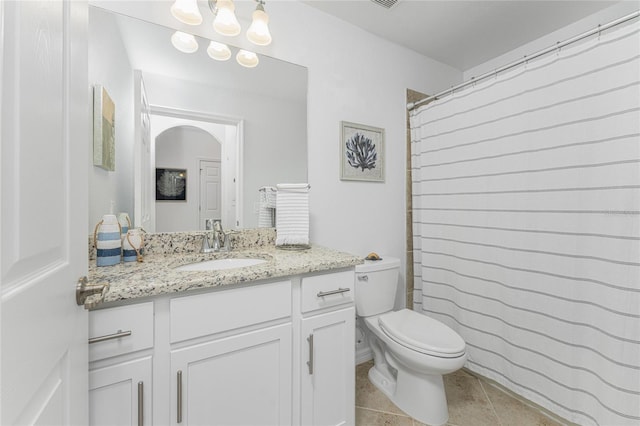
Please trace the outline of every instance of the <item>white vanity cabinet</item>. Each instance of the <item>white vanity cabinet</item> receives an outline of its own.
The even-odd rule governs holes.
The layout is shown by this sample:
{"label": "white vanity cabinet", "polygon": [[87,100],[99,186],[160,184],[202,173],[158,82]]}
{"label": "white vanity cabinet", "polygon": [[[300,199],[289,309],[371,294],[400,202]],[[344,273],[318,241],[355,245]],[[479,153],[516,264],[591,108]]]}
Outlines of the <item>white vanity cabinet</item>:
{"label": "white vanity cabinet", "polygon": [[[90,417],[93,424],[137,424],[138,403],[143,415],[142,424],[185,425],[354,425],[355,417],[354,271],[344,269],[336,272],[292,276],[282,279],[158,296],[141,303],[94,310],[90,317],[92,335],[132,331],[130,335],[90,345]],[[144,388],[139,404],[137,390],[141,381]]]}
{"label": "white vanity cabinet", "polygon": [[153,303],[149,302],[134,305],[94,311],[90,312],[89,347],[89,424],[110,426],[139,425],[152,425],[152,357],[151,353],[153,346]]}
{"label": "white vanity cabinet", "polygon": [[306,277],[302,277],[301,296],[301,367],[301,382],[300,409],[302,425],[355,425],[355,337],[354,272],[343,272]]}
{"label": "white vanity cabinet", "polygon": [[171,398],[173,402],[171,412],[171,424],[198,425],[290,425],[292,412],[291,382],[292,378],[292,362],[291,281],[283,281],[198,295],[171,299]]}

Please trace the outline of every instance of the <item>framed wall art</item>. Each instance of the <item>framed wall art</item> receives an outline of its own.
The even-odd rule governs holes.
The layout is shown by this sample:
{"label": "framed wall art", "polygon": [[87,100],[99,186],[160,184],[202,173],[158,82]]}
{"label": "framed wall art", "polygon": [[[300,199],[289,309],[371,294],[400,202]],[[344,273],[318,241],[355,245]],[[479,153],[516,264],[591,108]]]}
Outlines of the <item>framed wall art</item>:
{"label": "framed wall art", "polygon": [[187,169],[156,168],[156,201],[186,201]]}
{"label": "framed wall art", "polygon": [[384,129],[343,121],[341,123],[341,165],[340,180],[356,180],[361,181],[384,182],[384,145],[385,133]]}
{"label": "framed wall art", "polygon": [[94,85],[94,100],[93,141],[93,164],[109,171],[115,171],[115,104],[102,85]]}

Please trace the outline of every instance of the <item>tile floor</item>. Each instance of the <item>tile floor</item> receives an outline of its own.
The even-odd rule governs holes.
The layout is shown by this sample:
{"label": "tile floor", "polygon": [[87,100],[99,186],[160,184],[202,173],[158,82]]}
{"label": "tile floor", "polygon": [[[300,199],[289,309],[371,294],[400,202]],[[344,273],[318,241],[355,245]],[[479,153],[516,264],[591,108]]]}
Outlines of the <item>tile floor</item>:
{"label": "tile floor", "polygon": [[[449,410],[449,421],[446,426],[559,426],[560,424],[535,409],[528,406],[495,387],[463,370],[445,376],[444,380]],[[423,426],[423,423],[409,417],[398,408],[368,380],[367,373],[373,364],[372,360],[356,366],[356,426]]]}

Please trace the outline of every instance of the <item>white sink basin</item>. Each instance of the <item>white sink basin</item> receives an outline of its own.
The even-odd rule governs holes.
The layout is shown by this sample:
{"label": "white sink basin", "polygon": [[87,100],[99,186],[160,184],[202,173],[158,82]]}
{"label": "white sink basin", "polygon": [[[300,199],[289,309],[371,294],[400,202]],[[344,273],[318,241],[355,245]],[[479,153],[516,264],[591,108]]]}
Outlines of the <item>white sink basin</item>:
{"label": "white sink basin", "polygon": [[226,258],[222,259],[217,259],[187,264],[174,268],[179,271],[196,271],[219,270],[238,268],[246,267],[261,264],[267,261],[263,259],[251,258]]}

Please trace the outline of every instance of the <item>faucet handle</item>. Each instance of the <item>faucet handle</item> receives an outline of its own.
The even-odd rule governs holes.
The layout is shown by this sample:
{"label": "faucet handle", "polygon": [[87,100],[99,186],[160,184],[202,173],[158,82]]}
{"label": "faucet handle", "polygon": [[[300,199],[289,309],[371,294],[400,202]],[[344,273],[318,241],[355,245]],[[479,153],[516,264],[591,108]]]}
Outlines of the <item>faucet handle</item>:
{"label": "faucet handle", "polygon": [[231,251],[233,247],[232,248],[231,238],[230,238],[232,231],[227,231],[229,232],[223,233],[224,237],[224,248],[226,252]]}
{"label": "faucet handle", "polygon": [[201,251],[202,253],[206,253],[211,250],[208,234],[207,236],[206,232],[203,236],[202,246]]}
{"label": "faucet handle", "polygon": [[205,230],[212,230],[213,228],[213,219],[209,218],[206,218],[205,221]]}

